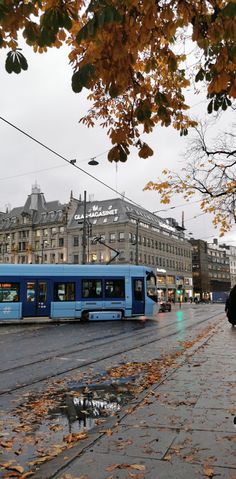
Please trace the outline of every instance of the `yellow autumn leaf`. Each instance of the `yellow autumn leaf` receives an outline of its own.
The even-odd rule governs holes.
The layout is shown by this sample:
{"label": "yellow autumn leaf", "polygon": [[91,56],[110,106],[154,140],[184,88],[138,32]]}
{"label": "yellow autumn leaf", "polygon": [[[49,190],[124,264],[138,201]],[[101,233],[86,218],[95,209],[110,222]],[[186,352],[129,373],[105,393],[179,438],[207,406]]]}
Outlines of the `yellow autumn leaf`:
{"label": "yellow autumn leaf", "polygon": [[146,469],[145,465],[139,464],[132,464],[129,466],[132,470],[133,469],[144,471]]}
{"label": "yellow autumn leaf", "polygon": [[204,465],[203,469],[204,473],[204,475],[210,478],[211,478],[215,475],[214,470],[213,468],[208,466],[209,465]]}

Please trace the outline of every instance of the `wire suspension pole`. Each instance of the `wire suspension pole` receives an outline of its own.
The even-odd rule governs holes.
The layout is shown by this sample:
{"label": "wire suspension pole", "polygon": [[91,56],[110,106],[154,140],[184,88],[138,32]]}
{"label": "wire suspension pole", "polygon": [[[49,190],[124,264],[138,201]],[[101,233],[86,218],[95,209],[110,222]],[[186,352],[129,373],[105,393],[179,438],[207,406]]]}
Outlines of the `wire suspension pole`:
{"label": "wire suspension pole", "polygon": [[84,209],[83,227],[82,250],[82,264],[86,264],[86,253],[87,235],[87,220],[86,215],[87,217],[86,206],[86,191],[84,191],[84,205],[83,203]]}

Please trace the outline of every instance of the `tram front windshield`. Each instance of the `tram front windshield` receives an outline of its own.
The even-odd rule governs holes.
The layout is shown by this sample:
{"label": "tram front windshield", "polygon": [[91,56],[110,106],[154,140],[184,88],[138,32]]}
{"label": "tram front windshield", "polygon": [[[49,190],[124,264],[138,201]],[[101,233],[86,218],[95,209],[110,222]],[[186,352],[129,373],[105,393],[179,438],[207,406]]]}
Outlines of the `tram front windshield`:
{"label": "tram front windshield", "polygon": [[156,281],[156,277],[153,272],[148,272],[147,275],[146,280],[147,290],[147,294],[153,301],[157,302],[157,294]]}

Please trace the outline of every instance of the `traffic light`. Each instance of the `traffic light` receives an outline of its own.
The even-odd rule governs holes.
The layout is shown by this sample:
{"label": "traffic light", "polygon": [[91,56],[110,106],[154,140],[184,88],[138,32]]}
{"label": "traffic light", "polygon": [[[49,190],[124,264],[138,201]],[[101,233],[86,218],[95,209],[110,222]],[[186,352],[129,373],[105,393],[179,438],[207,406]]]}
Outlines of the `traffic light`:
{"label": "traffic light", "polygon": [[183,292],[183,288],[182,290],[183,286],[182,285],[178,285],[178,289],[176,290],[177,294],[182,294]]}

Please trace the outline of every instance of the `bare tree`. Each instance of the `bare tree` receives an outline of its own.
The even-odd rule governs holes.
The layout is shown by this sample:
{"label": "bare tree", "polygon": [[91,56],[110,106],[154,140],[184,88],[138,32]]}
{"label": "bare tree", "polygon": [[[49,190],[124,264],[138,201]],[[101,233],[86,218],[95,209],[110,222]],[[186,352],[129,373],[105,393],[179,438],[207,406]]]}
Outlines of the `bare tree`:
{"label": "bare tree", "polygon": [[220,227],[220,234],[222,235],[231,228],[232,219],[236,223],[236,140],[235,125],[232,126],[230,131],[218,134],[217,137],[210,141],[207,138],[207,126],[200,122],[194,130],[194,134],[185,153],[185,164],[180,173],[174,173],[168,170],[163,171],[165,179],[155,183],[150,182],[146,185],[145,189],[157,190],[160,194],[162,203],[169,203],[171,198],[176,194],[182,194],[187,201],[196,193],[200,193],[200,207],[204,212],[213,214],[213,224]]}

